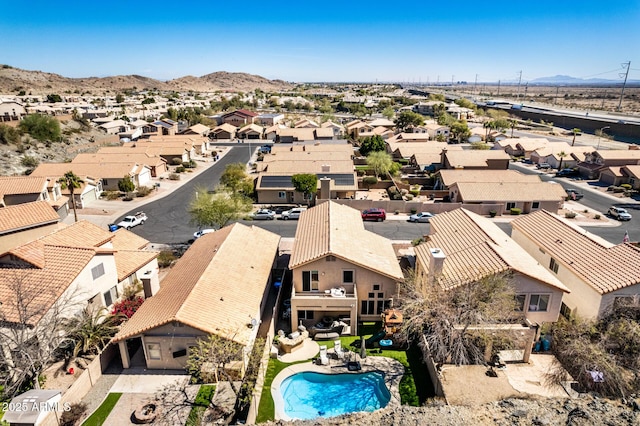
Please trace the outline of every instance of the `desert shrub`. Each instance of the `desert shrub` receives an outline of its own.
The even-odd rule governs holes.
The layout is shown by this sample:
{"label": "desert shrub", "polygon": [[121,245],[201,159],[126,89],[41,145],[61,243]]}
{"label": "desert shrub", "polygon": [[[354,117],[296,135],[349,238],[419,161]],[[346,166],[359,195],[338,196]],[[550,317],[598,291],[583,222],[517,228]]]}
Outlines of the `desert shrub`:
{"label": "desert shrub", "polygon": [[3,144],[16,144],[16,145],[20,142],[21,136],[20,130],[4,124],[0,124],[0,143]]}
{"label": "desert shrub", "polygon": [[177,168],[176,166],[175,172],[178,173],[182,173],[186,171],[184,170],[186,170],[184,166],[178,166]]}
{"label": "desert shrub", "polygon": [[142,186],[138,188],[136,194],[137,197],[144,197],[151,193],[152,189],[151,187],[143,186]]}
{"label": "desert shrub", "polygon": [[39,162],[39,160],[35,157],[26,155],[21,159],[21,164],[25,167],[30,168],[34,168],[38,166]]}
{"label": "desert shrub", "polygon": [[622,193],[626,190],[625,189],[619,186],[615,186],[617,187],[613,187],[613,192],[616,193]]}
{"label": "desert shrub", "polygon": [[565,218],[567,218],[572,219],[576,217],[576,213],[571,211],[570,212],[566,212],[565,214]]}
{"label": "desert shrub", "polygon": [[413,189],[408,192],[415,197],[419,196],[420,194],[420,190],[418,189]]}
{"label": "desert shrub", "polygon": [[378,181],[377,177],[373,176],[365,176],[363,179],[363,184],[369,189],[371,185],[375,185]]}
{"label": "desert shrub", "polygon": [[172,165],[181,165],[182,163],[182,159],[177,157],[173,157],[171,161]]}
{"label": "desert shrub", "polygon": [[120,192],[118,191],[105,191],[100,195],[103,197],[107,199],[108,200],[115,200],[119,198],[120,196]]}
{"label": "desert shrub", "polygon": [[523,211],[519,208],[511,208],[510,210],[510,214],[513,215],[520,215],[522,212]]}
{"label": "desert shrub", "polygon": [[629,184],[626,183],[622,184],[621,183],[620,187],[626,190],[631,190],[632,188],[633,187]]}
{"label": "desert shrub", "polygon": [[594,219],[598,220],[602,217],[601,216],[600,214],[596,214],[594,217]]}
{"label": "desert shrub", "polygon": [[495,217],[497,215],[497,211],[496,210],[493,210],[489,211],[490,218],[491,217]]}
{"label": "desert shrub", "polygon": [[124,201],[132,201],[133,199],[133,197],[128,195],[124,197],[121,199]]}
{"label": "desert shrub", "polygon": [[170,251],[161,251],[157,259],[159,267],[164,268],[171,266],[172,262],[176,261],[176,256]]}
{"label": "desert shrub", "polygon": [[35,139],[42,141],[48,141],[59,140],[61,134],[60,123],[55,118],[39,114],[27,115],[19,124],[19,129],[31,135]]}
{"label": "desert shrub", "polygon": [[170,173],[168,177],[169,180],[180,180],[180,175],[176,173]]}
{"label": "desert shrub", "polygon": [[145,300],[141,297],[137,296],[129,299],[124,299],[115,303],[111,314],[115,316],[125,316],[127,319],[132,317]]}
{"label": "desert shrub", "polygon": [[412,246],[416,246],[422,243],[423,242],[423,238],[417,238],[411,241]]}
{"label": "desert shrub", "polygon": [[68,411],[64,411],[61,416],[60,421],[60,426],[75,426],[82,417],[87,409],[87,404],[80,402],[78,403],[74,403],[70,405]]}
{"label": "desert shrub", "polygon": [[414,195],[412,194],[407,194],[406,196],[405,194],[405,199],[408,201],[410,201],[414,199]]}
{"label": "desert shrub", "polygon": [[187,162],[182,162],[182,166],[185,168],[196,168],[197,166],[196,162],[193,160],[191,160]]}
{"label": "desert shrub", "polygon": [[413,208],[410,210],[411,214],[415,214],[417,213],[417,209],[415,208]]}
{"label": "desert shrub", "polygon": [[610,185],[612,186],[607,187],[607,191],[612,192],[614,190],[615,186],[614,185]]}

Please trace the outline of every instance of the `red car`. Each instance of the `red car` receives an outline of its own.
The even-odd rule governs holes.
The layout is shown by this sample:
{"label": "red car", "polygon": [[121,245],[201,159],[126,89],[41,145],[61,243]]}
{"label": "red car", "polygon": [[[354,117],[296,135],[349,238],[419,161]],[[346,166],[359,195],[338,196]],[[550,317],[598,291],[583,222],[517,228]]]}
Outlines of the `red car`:
{"label": "red car", "polygon": [[385,220],[386,218],[386,213],[384,209],[372,208],[374,209],[368,209],[363,211],[361,214],[363,220],[372,220],[380,222]]}

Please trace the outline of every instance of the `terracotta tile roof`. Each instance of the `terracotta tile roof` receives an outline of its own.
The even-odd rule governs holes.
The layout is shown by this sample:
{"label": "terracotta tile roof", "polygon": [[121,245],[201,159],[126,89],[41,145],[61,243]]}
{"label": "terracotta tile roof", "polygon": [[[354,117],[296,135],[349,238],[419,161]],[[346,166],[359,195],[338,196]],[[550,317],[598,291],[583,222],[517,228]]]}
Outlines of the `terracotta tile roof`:
{"label": "terracotta tile roof", "polygon": [[628,166],[624,166],[620,169],[622,169],[626,175],[636,177],[636,178],[640,177],[640,165],[626,165]]}
{"label": "terracotta tile roof", "polygon": [[448,150],[446,156],[449,163],[452,167],[483,167],[487,166],[487,160],[510,160],[511,158],[507,153],[501,150],[462,150],[458,151]]}
{"label": "terracotta tile roof", "polygon": [[404,278],[390,240],[365,230],[360,211],[328,200],[304,212],[299,219],[289,265],[290,270],[299,267],[307,263],[329,255],[333,255],[352,263],[399,281]]}
{"label": "terracotta tile roof", "polygon": [[508,141],[512,146],[516,146],[525,151],[532,151],[546,147],[552,143],[546,138],[522,138],[512,139],[508,138],[500,142],[501,145]]}
{"label": "terracotta tile roof", "polygon": [[53,208],[49,204],[47,201],[38,201],[34,202],[0,208],[0,234],[18,231],[18,230],[30,228],[59,222],[60,218]]}
{"label": "terracotta tile roof", "polygon": [[535,174],[529,175],[521,173],[515,170],[471,169],[441,169],[438,173],[444,185],[447,186],[457,182],[491,182],[495,183],[508,182],[541,182],[539,175]]}
{"label": "terracotta tile roof", "polygon": [[280,239],[278,235],[254,226],[250,227],[237,223],[199,238],[175,265],[163,281],[160,291],[153,297],[146,301],[130,320],[125,323],[113,340],[120,341],[176,320],[207,333],[218,334],[225,338],[234,335],[231,339],[246,346],[251,331],[245,326],[258,312],[269,277]]}
{"label": "terracotta tile roof", "polygon": [[24,194],[38,194],[45,191],[49,182],[46,177],[38,176],[14,176],[8,177],[4,176],[0,178],[0,197],[5,195]]}
{"label": "terracotta tile roof", "polygon": [[149,241],[137,235],[132,232],[122,228],[121,228],[111,234],[113,237],[111,241],[114,249],[119,250],[141,250],[145,248],[149,243]]}
{"label": "terracotta tile roof", "polygon": [[545,211],[540,211],[520,217],[511,222],[513,228],[523,234],[551,256],[564,267],[572,271],[601,294],[604,294],[640,283],[640,248],[628,243],[614,245],[594,236],[583,229]]}
{"label": "terracotta tile roof", "polygon": [[431,232],[428,241],[415,247],[416,259],[429,271],[430,248],[439,248],[444,252],[445,258],[440,283],[446,288],[453,288],[487,276],[507,271],[515,271],[536,279],[545,284],[566,292],[570,292],[556,277],[543,267],[521,247],[491,221],[483,217],[464,209],[458,209],[436,215],[431,221]]}
{"label": "terracotta tile roof", "polygon": [[[271,148],[271,155],[266,155],[264,160],[269,161],[272,155],[281,155],[286,152],[306,152],[339,153],[348,154],[348,157],[343,158],[349,158],[353,155],[354,149],[352,145],[346,142],[340,143],[323,143],[320,141],[315,141],[313,144],[274,144]],[[319,154],[311,154],[315,156]]]}
{"label": "terracotta tile roof", "polygon": [[605,160],[627,160],[631,161],[636,162],[640,161],[640,150],[599,150],[597,152],[599,156]]}
{"label": "terracotta tile roof", "polygon": [[539,182],[459,182],[455,184],[464,202],[475,202],[492,201],[503,202],[554,201],[560,202],[568,196],[561,185],[541,181]]}
{"label": "terracotta tile roof", "polygon": [[39,239],[43,243],[49,245],[54,245],[76,247],[90,247],[95,248],[102,247],[113,239],[114,234],[98,226],[86,221],[80,221]]}
{"label": "terracotta tile roof", "polygon": [[220,125],[213,129],[213,133],[217,133],[221,131],[225,131],[231,133],[235,133],[233,132],[237,131],[237,127],[232,125],[228,123],[224,123]]}
{"label": "terracotta tile roof", "polygon": [[127,163],[103,163],[99,164],[93,163],[45,163],[41,164],[32,172],[32,176],[57,178],[62,176],[69,171],[73,171],[77,175],[83,179],[86,177],[103,178],[113,178],[122,179],[123,176],[131,173],[135,166],[135,162]]}
{"label": "terracotta tile roof", "polygon": [[123,280],[142,268],[158,256],[160,252],[137,250],[119,250],[114,253],[118,277],[118,282]]}
{"label": "terracotta tile roof", "polygon": [[158,156],[153,156],[143,152],[132,152],[128,151],[116,153],[103,152],[99,151],[98,153],[78,153],[71,163],[109,163],[144,164],[154,166],[165,162],[165,160]]}
{"label": "terracotta tile roof", "polygon": [[[36,260],[33,268],[15,268],[5,264],[0,265],[0,316],[4,316],[8,322],[21,322],[25,321],[31,324],[36,324],[45,313],[49,310],[95,255],[94,249],[46,245],[39,242],[29,244],[28,250],[22,250],[21,254]],[[33,313],[28,319],[20,316],[16,302],[16,285],[25,294],[29,295],[29,311]]]}

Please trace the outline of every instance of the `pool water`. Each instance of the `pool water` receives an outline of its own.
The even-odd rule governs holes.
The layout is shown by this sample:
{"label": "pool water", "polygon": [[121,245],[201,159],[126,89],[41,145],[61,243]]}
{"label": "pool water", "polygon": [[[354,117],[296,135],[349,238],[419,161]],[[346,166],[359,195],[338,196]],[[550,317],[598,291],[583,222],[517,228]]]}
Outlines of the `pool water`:
{"label": "pool water", "polygon": [[310,372],[301,372],[293,375],[284,380],[280,387],[284,401],[284,408],[285,414],[294,419],[311,419],[319,417],[332,417],[347,413],[364,411],[371,412],[384,407],[388,404],[391,396],[384,382],[384,375],[379,372],[373,372],[353,374],[325,374]]}

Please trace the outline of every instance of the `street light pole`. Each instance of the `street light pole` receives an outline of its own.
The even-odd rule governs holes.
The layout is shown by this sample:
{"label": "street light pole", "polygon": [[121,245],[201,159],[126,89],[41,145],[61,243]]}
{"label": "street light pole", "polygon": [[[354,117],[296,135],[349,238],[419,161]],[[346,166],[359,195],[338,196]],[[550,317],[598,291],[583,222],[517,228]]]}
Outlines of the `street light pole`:
{"label": "street light pole", "polygon": [[607,126],[600,128],[598,136],[598,141],[596,150],[599,150],[601,138],[602,135],[604,130],[606,129],[610,129],[610,126]]}

